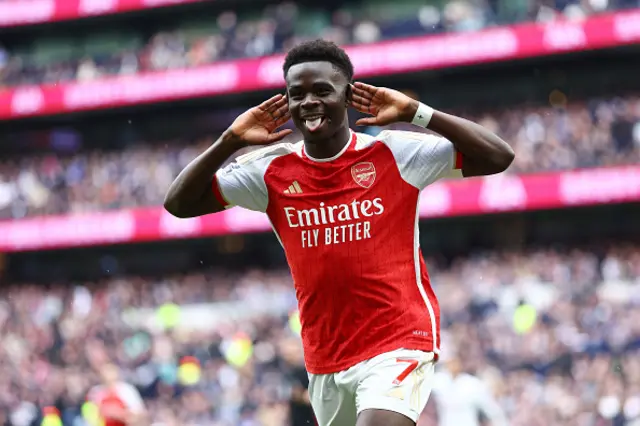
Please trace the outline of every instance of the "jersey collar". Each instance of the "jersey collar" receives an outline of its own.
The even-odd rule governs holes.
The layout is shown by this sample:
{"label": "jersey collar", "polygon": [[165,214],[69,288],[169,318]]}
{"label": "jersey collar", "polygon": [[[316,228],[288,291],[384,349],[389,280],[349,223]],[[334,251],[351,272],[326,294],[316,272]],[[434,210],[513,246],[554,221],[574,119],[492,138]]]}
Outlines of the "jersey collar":
{"label": "jersey collar", "polygon": [[307,154],[304,145],[303,141],[303,147],[302,152],[303,158],[307,158],[312,161],[321,163],[334,161],[344,154],[349,148],[355,144],[356,139],[356,133],[350,129],[350,141],[335,155],[331,157],[321,159],[315,158]]}

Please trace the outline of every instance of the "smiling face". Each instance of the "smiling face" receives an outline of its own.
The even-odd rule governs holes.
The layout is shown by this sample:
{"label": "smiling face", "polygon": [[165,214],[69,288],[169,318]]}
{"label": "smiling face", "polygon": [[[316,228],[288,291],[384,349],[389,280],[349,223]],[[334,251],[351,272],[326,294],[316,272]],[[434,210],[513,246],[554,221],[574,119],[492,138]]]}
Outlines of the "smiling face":
{"label": "smiling face", "polygon": [[350,86],[346,76],[329,62],[307,62],[294,65],[288,70],[286,77],[288,99],[290,112],[295,125],[303,133],[305,142],[318,143],[327,140],[346,127],[348,129],[347,109]]}

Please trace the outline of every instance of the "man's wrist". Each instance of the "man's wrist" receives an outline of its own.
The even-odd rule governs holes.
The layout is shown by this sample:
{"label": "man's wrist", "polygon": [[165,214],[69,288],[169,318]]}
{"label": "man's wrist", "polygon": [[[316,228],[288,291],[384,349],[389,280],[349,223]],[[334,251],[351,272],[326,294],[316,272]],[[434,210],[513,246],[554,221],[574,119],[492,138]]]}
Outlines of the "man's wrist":
{"label": "man's wrist", "polygon": [[412,117],[411,124],[413,124],[420,127],[427,128],[432,118],[435,111],[434,109],[422,103],[418,103],[414,116]]}
{"label": "man's wrist", "polygon": [[415,100],[412,99],[408,107],[403,111],[402,116],[400,121],[411,123],[418,110],[420,104],[419,101]]}
{"label": "man's wrist", "polygon": [[220,143],[236,151],[248,146],[248,145],[241,137],[234,133],[232,129],[228,129],[221,135]]}

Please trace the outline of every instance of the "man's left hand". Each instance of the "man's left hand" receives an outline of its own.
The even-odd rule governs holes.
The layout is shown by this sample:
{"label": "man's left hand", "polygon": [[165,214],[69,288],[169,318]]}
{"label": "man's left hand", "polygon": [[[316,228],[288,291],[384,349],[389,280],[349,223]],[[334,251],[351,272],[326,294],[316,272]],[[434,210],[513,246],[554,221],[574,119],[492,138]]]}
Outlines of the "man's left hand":
{"label": "man's left hand", "polygon": [[373,115],[374,116],[360,119],[356,122],[357,125],[382,126],[388,125],[397,122],[411,122],[416,114],[419,104],[417,101],[398,91],[387,88],[377,87],[359,82],[352,84],[352,96],[350,101],[350,105],[360,112]]}

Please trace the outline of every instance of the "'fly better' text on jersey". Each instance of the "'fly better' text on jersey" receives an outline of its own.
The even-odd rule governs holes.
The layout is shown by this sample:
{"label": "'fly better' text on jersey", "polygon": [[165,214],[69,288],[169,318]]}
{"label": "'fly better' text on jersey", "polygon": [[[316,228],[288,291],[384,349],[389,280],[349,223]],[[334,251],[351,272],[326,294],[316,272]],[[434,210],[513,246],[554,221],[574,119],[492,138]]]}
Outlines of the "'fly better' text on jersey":
{"label": "'fly better' text on jersey", "polygon": [[301,247],[305,248],[318,246],[319,244],[330,245],[362,240],[371,238],[371,222],[368,218],[385,213],[383,203],[379,197],[372,200],[354,201],[349,204],[330,205],[328,206],[322,201],[317,208],[299,210],[294,207],[284,207],[285,213],[290,228],[300,228]]}

